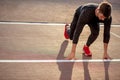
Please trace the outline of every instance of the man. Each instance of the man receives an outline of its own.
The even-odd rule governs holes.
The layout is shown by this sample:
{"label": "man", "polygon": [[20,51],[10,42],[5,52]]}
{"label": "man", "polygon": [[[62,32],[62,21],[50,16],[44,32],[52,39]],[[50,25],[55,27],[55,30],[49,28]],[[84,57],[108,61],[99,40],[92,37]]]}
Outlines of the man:
{"label": "man", "polygon": [[108,2],[101,2],[100,4],[90,3],[82,5],[77,9],[74,15],[73,21],[72,22],[69,28],[67,24],[65,26],[65,30],[64,35],[66,39],[69,39],[73,41],[71,52],[66,59],[71,60],[69,59],[74,59],[75,57],[76,48],[79,38],[80,35],[83,29],[83,28],[86,24],[90,27],[91,33],[88,39],[86,44],[84,45],[83,50],[85,55],[89,57],[93,55],[92,54],[89,48],[91,44],[95,41],[99,34],[99,24],[100,22],[104,23],[104,33],[103,37],[104,36],[103,40],[104,46],[104,51],[103,58],[106,59],[110,59],[110,58],[107,52],[109,40],[110,40],[110,31],[112,19],[111,14],[111,4]]}

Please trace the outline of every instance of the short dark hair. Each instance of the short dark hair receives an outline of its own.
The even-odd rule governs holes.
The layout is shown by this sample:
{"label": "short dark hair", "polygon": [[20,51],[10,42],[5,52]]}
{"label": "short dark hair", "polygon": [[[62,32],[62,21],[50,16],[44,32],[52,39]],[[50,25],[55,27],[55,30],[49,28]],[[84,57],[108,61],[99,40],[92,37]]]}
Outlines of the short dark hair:
{"label": "short dark hair", "polygon": [[112,7],[110,3],[105,1],[106,2],[101,2],[99,5],[99,9],[101,13],[103,13],[104,16],[108,18],[109,17],[111,16],[111,9]]}

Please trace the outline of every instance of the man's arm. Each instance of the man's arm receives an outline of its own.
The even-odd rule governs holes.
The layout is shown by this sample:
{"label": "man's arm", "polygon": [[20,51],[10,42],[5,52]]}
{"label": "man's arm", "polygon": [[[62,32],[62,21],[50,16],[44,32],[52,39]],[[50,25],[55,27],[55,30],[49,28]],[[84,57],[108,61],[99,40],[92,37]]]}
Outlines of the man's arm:
{"label": "man's arm", "polygon": [[109,43],[110,37],[110,31],[111,27],[112,17],[110,17],[110,18],[105,20],[104,25],[104,35],[103,42],[105,43]]}
{"label": "man's arm", "polygon": [[111,27],[112,17],[109,18],[111,19],[106,20],[106,22],[104,24],[104,41],[103,39],[104,45],[104,53],[103,58],[106,59],[110,58],[107,51],[108,51],[108,45],[110,38],[110,31]]}
{"label": "man's arm", "polygon": [[71,52],[70,53],[66,59],[69,60],[71,59],[75,59],[75,56],[76,48],[79,38],[80,35],[87,20],[86,21],[87,17],[85,16],[85,12],[87,14],[86,10],[83,10],[79,16],[78,22],[77,23],[75,27],[76,27],[75,31],[73,35],[73,39]]}
{"label": "man's arm", "polygon": [[104,43],[104,52],[103,59],[111,59],[108,54],[107,49],[108,51],[108,44],[106,43]]}

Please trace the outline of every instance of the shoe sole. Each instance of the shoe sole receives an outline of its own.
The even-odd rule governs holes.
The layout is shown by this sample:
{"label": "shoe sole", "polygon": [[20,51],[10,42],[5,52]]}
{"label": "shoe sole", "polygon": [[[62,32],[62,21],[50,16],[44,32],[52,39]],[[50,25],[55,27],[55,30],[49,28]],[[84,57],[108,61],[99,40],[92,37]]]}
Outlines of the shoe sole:
{"label": "shoe sole", "polygon": [[92,57],[92,54],[88,55],[86,54],[84,50],[83,51],[85,56],[90,57]]}

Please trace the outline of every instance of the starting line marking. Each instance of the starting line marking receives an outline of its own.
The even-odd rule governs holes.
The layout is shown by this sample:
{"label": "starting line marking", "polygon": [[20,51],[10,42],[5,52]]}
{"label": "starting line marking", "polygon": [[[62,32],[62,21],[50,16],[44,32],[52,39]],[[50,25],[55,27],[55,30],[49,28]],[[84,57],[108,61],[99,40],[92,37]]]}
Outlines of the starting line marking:
{"label": "starting line marking", "polygon": [[25,25],[39,25],[43,26],[41,25],[46,26],[57,26],[55,25],[60,26],[64,26],[66,24],[62,23],[50,23],[44,22],[46,23],[42,22],[44,23],[40,22],[36,23],[38,22],[0,22],[0,24],[12,24]]}
{"label": "starting line marking", "polygon": [[[18,22],[6,21],[7,22],[3,21],[1,22],[0,23],[1,24],[12,24],[25,25],[37,25],[50,26],[64,26],[66,24],[64,23],[55,23],[43,22]],[[120,27],[119,23],[117,26],[117,24],[115,25],[111,25],[114,27]],[[103,26],[102,24],[101,26]]]}
{"label": "starting line marking", "polygon": [[102,59],[104,60],[100,59],[94,59],[92,60],[86,59],[82,60],[0,60],[0,63],[16,63],[14,62],[20,63],[18,62],[23,63],[31,63],[29,62],[37,63],[35,62],[39,63],[37,62],[42,63],[48,63],[53,62],[57,63],[64,62],[120,62],[120,59],[110,59],[106,60]]}

